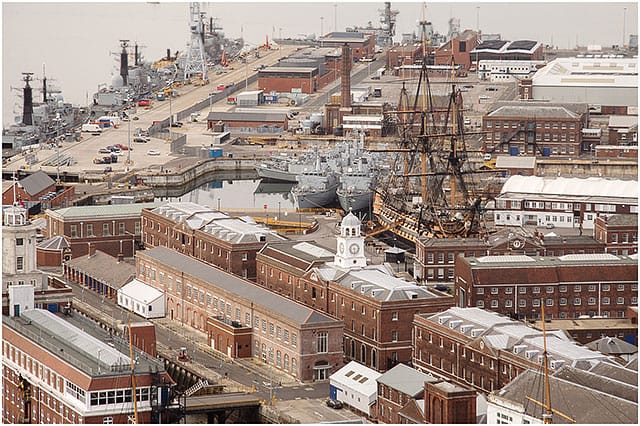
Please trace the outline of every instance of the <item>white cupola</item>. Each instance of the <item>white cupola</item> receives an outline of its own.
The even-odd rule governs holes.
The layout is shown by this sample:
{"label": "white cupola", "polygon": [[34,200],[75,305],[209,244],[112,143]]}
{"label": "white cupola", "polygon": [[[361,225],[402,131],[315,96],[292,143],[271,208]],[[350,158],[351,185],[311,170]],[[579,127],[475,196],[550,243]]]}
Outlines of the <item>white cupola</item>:
{"label": "white cupola", "polygon": [[361,222],[356,216],[349,212],[342,220],[340,228],[340,234],[337,238],[337,252],[334,258],[334,263],[338,266],[345,268],[362,267],[366,267],[366,259],[364,251],[364,238],[361,234]]}

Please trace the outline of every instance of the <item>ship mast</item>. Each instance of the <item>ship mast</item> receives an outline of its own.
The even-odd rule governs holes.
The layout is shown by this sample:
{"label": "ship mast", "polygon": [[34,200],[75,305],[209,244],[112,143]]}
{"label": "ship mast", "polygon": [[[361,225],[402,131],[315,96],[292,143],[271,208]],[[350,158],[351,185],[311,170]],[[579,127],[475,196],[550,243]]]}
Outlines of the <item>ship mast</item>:
{"label": "ship mast", "polygon": [[545,312],[544,310],[545,302],[544,298],[541,302],[542,307],[541,311],[542,315],[543,348],[543,363],[545,382],[545,413],[542,415],[544,424],[551,424],[553,412],[551,406],[550,384],[549,380],[548,359],[547,344],[546,339]]}
{"label": "ship mast", "polygon": [[137,405],[136,387],[135,376],[135,361],[133,355],[133,351],[132,334],[130,324],[130,320],[128,320],[129,342],[130,355],[131,371],[132,393],[134,411],[134,415],[133,424],[139,424]]}

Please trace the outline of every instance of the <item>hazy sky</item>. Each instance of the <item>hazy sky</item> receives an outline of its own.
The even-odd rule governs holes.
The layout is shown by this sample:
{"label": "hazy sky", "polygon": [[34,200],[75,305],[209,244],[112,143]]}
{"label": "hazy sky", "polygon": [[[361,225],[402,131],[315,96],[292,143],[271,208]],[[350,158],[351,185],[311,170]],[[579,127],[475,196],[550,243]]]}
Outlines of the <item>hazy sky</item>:
{"label": "hazy sky", "polygon": [[[84,3],[78,2],[56,3],[2,3],[3,83],[3,123],[7,123],[18,100],[10,87],[21,87],[20,73],[30,71],[41,77],[42,65],[46,64],[47,74],[63,90],[67,100],[74,103],[82,103],[95,92],[99,83],[110,81],[115,62],[111,52],[119,52],[118,39],[129,39],[140,44],[147,59],[154,60],[164,56],[167,48],[184,51],[190,36],[188,27],[189,13],[188,3]],[[427,2],[426,15],[437,32],[447,34],[449,18],[454,17],[460,19],[460,30],[480,28],[485,33],[501,33],[503,40],[532,39],[564,48],[590,44],[613,45],[628,41],[629,34],[638,34],[638,12],[637,3],[590,2]],[[234,38],[243,35],[248,42],[255,44],[264,42],[265,36],[295,37],[302,34],[319,34],[322,26],[325,33],[338,28],[341,32],[347,26],[379,25],[379,9],[383,9],[384,2],[235,2],[201,3],[208,16],[215,16],[227,35]],[[402,33],[415,31],[423,9],[422,2],[391,2],[392,8],[398,10],[396,40],[400,39]]]}

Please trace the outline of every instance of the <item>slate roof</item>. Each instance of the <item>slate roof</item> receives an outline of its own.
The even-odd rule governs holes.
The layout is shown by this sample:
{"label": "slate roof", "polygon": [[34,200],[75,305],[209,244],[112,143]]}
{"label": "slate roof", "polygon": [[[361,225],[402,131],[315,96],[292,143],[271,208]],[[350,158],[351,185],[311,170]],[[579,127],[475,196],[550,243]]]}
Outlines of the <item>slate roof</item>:
{"label": "slate roof", "polygon": [[377,380],[377,382],[396,390],[413,398],[423,395],[425,382],[435,382],[441,380],[433,376],[423,373],[404,364],[397,364],[396,366],[381,375]]}
{"label": "slate roof", "polygon": [[42,241],[42,242],[37,245],[37,248],[47,250],[59,251],[70,247],[69,243],[64,236],[58,235]]}
{"label": "slate roof", "polygon": [[558,106],[553,106],[529,105],[523,104],[525,105],[501,106],[489,113],[487,116],[492,118],[511,117],[551,118],[578,119],[579,115],[564,107]]}
{"label": "slate roof", "polygon": [[410,423],[420,424],[424,422],[424,400],[422,399],[419,400],[411,399],[397,412],[399,416],[410,420],[409,424]]}
{"label": "slate roof", "polygon": [[560,102],[538,101],[534,100],[520,101],[496,101],[489,107],[488,114],[504,106],[513,107],[528,107],[534,111],[540,107],[559,107],[564,108],[576,114],[581,115],[586,114],[589,110],[589,106],[587,103],[565,102]]}
{"label": "slate roof", "polygon": [[589,371],[596,374],[604,376],[610,379],[636,386],[637,388],[638,380],[638,372],[624,367],[616,364],[606,363],[599,363],[592,367]]}
{"label": "slate roof", "polygon": [[302,271],[306,271],[310,267],[316,262],[323,263],[332,261],[334,258],[334,253],[323,247],[311,242],[288,241],[284,242],[269,243],[259,251],[261,254],[285,263]]}
{"label": "slate roof", "polygon": [[[621,382],[613,379],[604,375],[597,374],[591,371],[587,371],[570,367],[563,367],[553,374],[556,377],[564,379],[570,382],[587,385],[591,388],[605,392],[605,393],[619,397],[629,401],[638,402],[638,388],[637,384]],[[637,374],[631,374],[637,378]],[[613,367],[611,364],[606,366]]]}
{"label": "slate roof", "polygon": [[42,191],[48,188],[56,182],[47,174],[43,171],[38,171],[20,180],[19,184],[28,194],[33,195],[37,194]]}
{"label": "slate roof", "polygon": [[69,260],[67,264],[75,269],[83,271],[85,274],[110,285],[116,290],[121,288],[135,276],[136,270],[135,266],[125,262],[118,262],[117,258],[109,255],[97,249],[94,254],[90,257],[86,255]]}
{"label": "slate roof", "polygon": [[[554,409],[572,418],[577,424],[592,423],[608,424],[617,423],[637,423],[638,415],[638,404],[607,393],[593,387],[593,380],[578,384],[554,375],[549,377],[550,387]],[[495,394],[489,394],[488,400],[500,405],[500,400],[504,400],[523,408],[526,415],[542,420],[543,407],[528,400],[528,397],[544,402],[544,379],[542,373],[528,369]],[[566,423],[568,421],[554,413],[551,423]]]}
{"label": "slate roof", "polygon": [[176,269],[222,289],[261,306],[269,310],[275,314],[282,315],[294,321],[298,324],[307,324],[337,322],[334,319],[274,293],[224,271],[164,247],[157,247],[137,253],[142,258],[147,257],[155,260],[162,264]]}
{"label": "slate roof", "polygon": [[638,214],[615,214],[607,217],[607,224],[609,227],[614,226],[636,226],[637,228],[638,222]]}

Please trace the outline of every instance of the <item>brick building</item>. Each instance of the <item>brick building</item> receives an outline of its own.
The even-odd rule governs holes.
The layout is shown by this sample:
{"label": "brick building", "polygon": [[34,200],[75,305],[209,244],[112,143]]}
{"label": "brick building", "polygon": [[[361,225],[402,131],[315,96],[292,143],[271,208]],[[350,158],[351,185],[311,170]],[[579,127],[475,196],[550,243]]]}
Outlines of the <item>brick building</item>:
{"label": "brick building", "polygon": [[583,315],[624,318],[627,306],[637,306],[638,263],[636,254],[632,257],[601,253],[538,257],[523,255],[456,258],[455,287],[456,307],[479,307],[520,318],[540,318],[541,303],[545,303],[547,318],[578,318]]}
{"label": "brick building", "polygon": [[545,235],[537,231],[533,232],[521,227],[508,227],[481,238],[456,238],[438,239],[422,237],[416,243],[416,254],[414,258],[414,278],[419,281],[453,283],[455,276],[455,261],[458,256],[468,257],[500,255],[512,255],[523,254],[541,256],[561,256],[567,254],[601,253],[605,252],[605,244],[587,235]]}
{"label": "brick building", "polygon": [[608,216],[606,215],[601,215],[595,218],[594,223],[594,238],[598,241],[605,245],[604,251],[608,253],[624,255],[630,255],[638,252],[638,219],[637,215],[631,214],[616,214]]}
{"label": "brick building", "polygon": [[350,47],[352,52],[354,61],[358,61],[364,58],[372,58],[375,54],[375,35],[356,32],[331,32],[320,38],[319,43],[321,47],[329,47],[338,48],[346,45]]}
{"label": "brick building", "polygon": [[582,151],[582,129],[587,127],[589,117],[587,104],[554,104],[546,102],[497,102],[482,116],[483,144],[483,150],[488,153],[504,153],[541,156],[558,155],[579,155]]}
{"label": "brick building", "polygon": [[70,246],[72,258],[89,254],[90,248],[100,250],[114,257],[120,254],[126,257],[132,257],[141,241],[141,210],[156,207],[160,203],[138,203],[125,205],[84,206],[70,207],[57,210],[45,210],[45,217],[47,224],[47,237],[65,236]]}
{"label": "brick building", "polygon": [[470,424],[476,423],[476,391],[443,380],[416,370],[403,364],[399,364],[377,378],[378,390],[375,419],[381,423],[410,424],[453,424],[457,423]]}
{"label": "brick building", "polygon": [[[638,331],[638,325],[632,319],[627,316],[624,318],[583,318],[561,319],[547,319],[545,324],[546,330],[563,330],[568,334],[576,341],[581,344],[586,344],[591,342],[604,336],[621,338],[632,344],[637,345]],[[534,328],[541,330],[542,326],[541,318],[532,323]]]}
{"label": "brick building", "polygon": [[530,225],[552,228],[556,227],[589,230],[594,228],[594,221],[599,215],[626,214],[638,214],[638,181],[609,179],[595,177],[587,178],[567,178],[561,177],[553,178],[515,175],[507,180],[495,200],[494,221],[495,225],[521,226]]}
{"label": "brick building", "polygon": [[[432,371],[439,376],[484,393],[488,393],[500,389],[527,369],[539,369],[542,361],[543,347],[543,334],[522,323],[495,313],[476,308],[455,308],[433,315],[418,315],[414,318],[413,367],[421,371]],[[585,368],[604,362],[616,363],[603,354],[592,351],[577,344],[560,331],[546,332],[547,350],[551,372],[555,371],[564,365],[578,365]]]}
{"label": "brick building", "polygon": [[61,267],[65,261],[71,260],[71,251],[70,246],[67,240],[64,236],[55,236],[43,241],[36,246],[36,258],[37,266],[42,267],[46,266],[55,267]]}
{"label": "brick building", "polygon": [[337,244],[338,251],[329,263],[330,252],[310,243],[295,243],[269,244],[257,254],[258,271],[257,284],[345,322],[344,354],[348,359],[357,361],[378,371],[385,371],[399,362],[408,362],[411,357],[411,329],[409,325],[415,313],[439,312],[453,305],[452,297],[394,276],[394,270],[388,265],[368,265],[365,255],[364,238],[360,233],[361,222],[351,212],[343,218]]}
{"label": "brick building", "polygon": [[460,35],[446,42],[435,50],[435,65],[451,65],[452,59],[456,65],[460,65],[466,70],[470,70],[472,59],[470,53],[478,44],[478,32],[468,29],[463,31]]}
{"label": "brick building", "polygon": [[[19,317],[2,315],[3,423],[103,423],[126,424],[134,412],[131,378],[131,367],[128,343],[111,337],[110,344],[106,343],[109,338],[108,333],[87,320],[82,320],[82,329],[73,325],[62,318],[42,309],[30,309],[21,313]],[[161,362],[135,349],[136,398],[139,423],[157,423],[162,409],[169,403],[160,386],[169,387],[174,383]]]}
{"label": "brick building", "polygon": [[250,280],[256,280],[256,253],[268,242],[283,241],[285,238],[263,226],[258,225],[248,218],[234,218],[222,212],[190,202],[171,202],[158,207],[142,210],[142,241],[146,247],[164,246],[186,255],[193,257],[232,273]]}
{"label": "brick building", "polygon": [[207,333],[209,346],[229,357],[256,357],[273,367],[305,382],[328,380],[329,375],[342,366],[342,350],[343,322],[335,319],[268,291],[252,283],[163,246],[137,253],[137,278],[165,293],[167,317],[174,321]]}
{"label": "brick building", "polygon": [[258,87],[266,92],[292,92],[300,89],[300,93],[313,94],[321,87],[319,71],[318,67],[268,67],[258,71]]}
{"label": "brick building", "polygon": [[394,46],[387,51],[387,67],[389,68],[400,67],[404,65],[412,65],[421,64],[423,59],[423,50],[422,43],[411,43],[413,44],[404,43],[398,46]]}
{"label": "brick building", "polygon": [[92,248],[89,255],[84,256],[80,256],[66,262],[63,266],[63,272],[66,278],[70,281],[81,285],[85,289],[92,291],[115,300],[115,297],[119,289],[132,280],[135,275],[135,266],[122,260],[109,255],[99,250]]}
{"label": "brick building", "polygon": [[70,205],[74,195],[74,186],[57,186],[55,181],[44,171],[37,171],[3,188],[2,201],[3,205],[11,205],[15,201],[30,209],[39,204],[46,208],[55,208]]}

